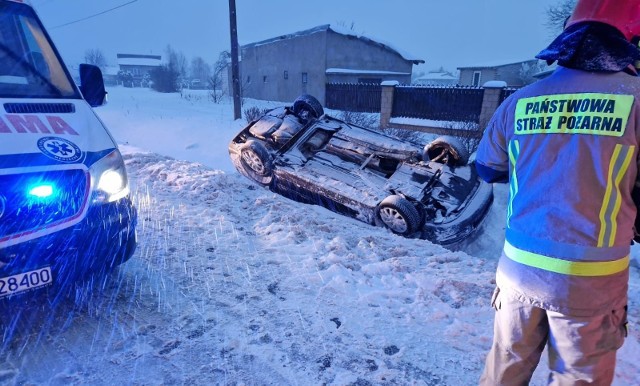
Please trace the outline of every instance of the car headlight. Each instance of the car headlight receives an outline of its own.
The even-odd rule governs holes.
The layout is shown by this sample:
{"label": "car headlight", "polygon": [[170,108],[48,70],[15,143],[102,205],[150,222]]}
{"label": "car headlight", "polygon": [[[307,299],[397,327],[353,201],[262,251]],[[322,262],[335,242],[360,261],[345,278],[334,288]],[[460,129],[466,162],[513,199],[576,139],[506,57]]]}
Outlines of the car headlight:
{"label": "car headlight", "polygon": [[106,202],[112,202],[127,196],[130,191],[124,161],[119,151],[117,149],[112,152],[92,165],[89,170],[91,176],[93,191],[92,201],[95,203]]}

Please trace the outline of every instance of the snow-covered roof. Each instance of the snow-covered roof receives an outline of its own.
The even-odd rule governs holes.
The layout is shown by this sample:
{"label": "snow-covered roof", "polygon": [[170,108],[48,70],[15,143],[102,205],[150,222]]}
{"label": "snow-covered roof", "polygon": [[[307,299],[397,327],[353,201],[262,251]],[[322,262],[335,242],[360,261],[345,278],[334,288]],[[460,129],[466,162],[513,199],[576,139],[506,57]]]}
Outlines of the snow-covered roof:
{"label": "snow-covered roof", "polygon": [[379,70],[367,70],[353,69],[333,68],[329,68],[326,70],[326,74],[353,74],[386,75],[410,75],[410,73],[404,72],[399,72]]}
{"label": "snow-covered roof", "polygon": [[417,82],[422,81],[446,80],[449,80],[454,81],[458,80],[458,76],[456,76],[450,73],[446,72],[430,72],[414,80]]}
{"label": "snow-covered roof", "polygon": [[126,54],[117,54],[117,61],[118,65],[152,66],[155,67],[160,66],[162,63],[160,55],[148,55]]}
{"label": "snow-covered roof", "polygon": [[309,35],[320,32],[331,31],[335,33],[347,36],[353,36],[366,42],[380,46],[392,52],[394,52],[406,60],[411,61],[415,64],[425,63],[425,60],[414,58],[416,57],[394,47],[390,44],[379,39],[375,39],[356,33],[349,29],[332,26],[329,23],[324,25],[318,26],[313,28],[284,35],[249,44],[243,45],[242,48],[253,47],[261,45],[268,44],[286,39],[289,39]]}
{"label": "snow-covered roof", "polygon": [[533,61],[537,61],[539,59],[534,58],[516,61],[507,60],[486,62],[484,63],[480,63],[472,65],[456,67],[459,69],[483,68],[494,67],[500,67],[517,64],[525,63]]}

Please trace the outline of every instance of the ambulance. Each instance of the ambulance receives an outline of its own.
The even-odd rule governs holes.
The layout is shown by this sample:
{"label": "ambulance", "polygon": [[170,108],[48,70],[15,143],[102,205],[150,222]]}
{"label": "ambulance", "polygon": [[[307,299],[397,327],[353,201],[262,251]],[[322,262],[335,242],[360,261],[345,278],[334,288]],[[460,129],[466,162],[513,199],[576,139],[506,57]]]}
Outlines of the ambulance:
{"label": "ambulance", "polygon": [[68,288],[79,281],[107,273],[130,258],[135,250],[137,212],[132,202],[124,163],[116,143],[105,126],[92,109],[107,102],[101,70],[93,65],[79,65],[79,86],[74,81],[33,8],[25,2],[0,0],[0,301],[32,292],[49,292],[53,289]]}

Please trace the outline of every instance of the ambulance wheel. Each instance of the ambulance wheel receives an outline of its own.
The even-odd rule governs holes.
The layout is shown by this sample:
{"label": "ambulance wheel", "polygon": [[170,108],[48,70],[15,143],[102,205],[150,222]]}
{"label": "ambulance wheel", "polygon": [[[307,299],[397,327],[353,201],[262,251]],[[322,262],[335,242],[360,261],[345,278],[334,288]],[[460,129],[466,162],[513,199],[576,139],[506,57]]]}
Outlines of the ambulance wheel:
{"label": "ambulance wheel", "polygon": [[462,166],[467,164],[469,160],[469,153],[465,146],[458,138],[450,136],[443,136],[437,138],[426,145],[423,150],[423,159],[426,163],[431,161],[446,164],[450,166]]}
{"label": "ambulance wheel", "polygon": [[263,143],[255,140],[249,140],[240,147],[240,161],[243,168],[251,179],[263,185],[267,185],[271,182],[273,170],[271,155]]}
{"label": "ambulance wheel", "polygon": [[384,199],[378,206],[377,211],[377,215],[386,228],[390,229],[394,233],[405,236],[411,235],[420,229],[421,221],[421,215],[413,204],[403,197],[398,195],[391,195]]}

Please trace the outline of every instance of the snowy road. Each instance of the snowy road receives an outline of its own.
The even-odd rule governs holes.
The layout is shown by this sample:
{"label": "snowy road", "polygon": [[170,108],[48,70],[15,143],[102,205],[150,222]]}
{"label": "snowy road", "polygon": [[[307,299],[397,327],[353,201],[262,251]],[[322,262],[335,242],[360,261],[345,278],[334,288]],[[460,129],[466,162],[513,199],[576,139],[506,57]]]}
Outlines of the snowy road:
{"label": "snowy road", "polygon": [[[297,204],[256,186],[237,173],[225,173],[196,164],[149,154],[125,153],[139,215],[139,245],[135,256],[105,283],[96,283],[77,297],[53,308],[47,305],[14,308],[3,319],[16,322],[4,326],[3,346],[0,352],[0,384],[169,385],[476,385],[491,338],[492,312],[487,303],[492,287],[496,259],[472,257],[463,252],[452,252],[422,240],[409,240],[317,207]],[[637,334],[626,345],[617,381],[619,385],[634,384],[640,370],[632,360],[639,352]],[[489,237],[469,247],[494,256]],[[544,385],[545,371],[536,373],[534,385]],[[638,295],[638,269],[634,269],[634,293]]]}

